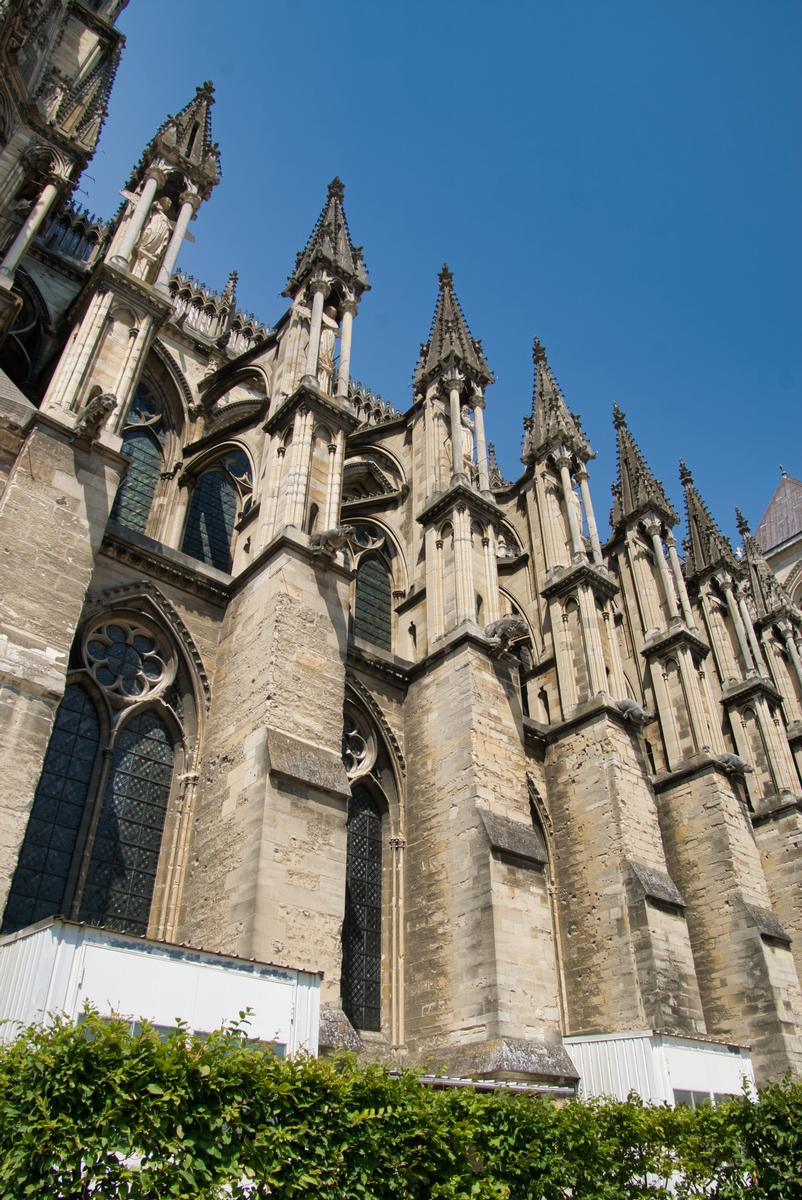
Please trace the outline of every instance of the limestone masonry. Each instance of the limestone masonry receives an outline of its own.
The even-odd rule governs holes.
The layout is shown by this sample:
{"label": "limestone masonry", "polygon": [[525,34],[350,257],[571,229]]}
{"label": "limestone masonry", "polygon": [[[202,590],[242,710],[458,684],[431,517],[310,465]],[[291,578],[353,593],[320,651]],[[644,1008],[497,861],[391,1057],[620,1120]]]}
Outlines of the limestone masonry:
{"label": "limestone masonry", "polygon": [[486,437],[485,394],[494,379],[445,268],[406,410],[400,412],[351,378],[352,340],[369,281],[361,249],[352,242],[337,178],[286,282],[287,309],[271,329],[237,306],[235,272],[217,293],[175,269],[188,226],[219,180],[210,82],[159,128],[126,181],[120,211],[107,223],[74,206],[69,195],[96,146],[123,41],[114,23],[126,0],[0,0],[0,722],[0,909],[6,934],[56,914],[105,928],[323,973],[321,1046],[470,1077],[572,1085],[578,1074],[565,1038],[644,1033],[749,1049],[759,1081],[802,1069],[802,483],[786,475],[754,535],[742,518],[739,556],[719,530],[687,466],[681,463],[688,539],[676,547],[677,512],[617,408],[618,473],[608,539],[595,519],[587,468],[594,454],[536,338],[532,411],[524,420],[523,474],[506,482]]}

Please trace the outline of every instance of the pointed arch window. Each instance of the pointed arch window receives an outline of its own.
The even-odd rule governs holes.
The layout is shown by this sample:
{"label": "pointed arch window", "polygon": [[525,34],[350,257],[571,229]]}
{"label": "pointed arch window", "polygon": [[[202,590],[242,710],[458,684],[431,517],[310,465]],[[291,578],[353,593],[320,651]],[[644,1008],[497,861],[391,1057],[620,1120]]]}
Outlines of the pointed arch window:
{"label": "pointed arch window", "polygon": [[68,881],[88,796],[99,744],[99,723],[96,709],[86,690],[77,683],[67,687],[58,709],[3,918],[2,932],[11,932],[51,915],[63,913]]}
{"label": "pointed arch window", "polygon": [[368,527],[360,526],[356,530],[357,555],[353,627],[354,636],[387,651],[392,651],[392,571],[386,538]]}
{"label": "pointed arch window", "polygon": [[195,729],[192,685],[172,646],[155,624],[133,612],[119,610],[92,623],[73,652],[74,670],[57,713],[3,919],[3,932],[10,932],[49,916],[62,915],[145,936],[149,927],[160,854],[178,754],[186,754],[182,728]]}
{"label": "pointed arch window", "polygon": [[161,402],[147,383],[141,382],[138,387],[128,412],[122,439],[122,452],[131,462],[117,493],[111,513],[110,519],[131,530],[144,533],[147,524],[159,478],[163,468],[164,416]]}
{"label": "pointed arch window", "polygon": [[252,483],[250,464],[244,451],[236,450],[228,453],[197,476],[191,499],[182,545],[183,552],[201,561],[229,573],[232,565],[232,540],[237,512],[246,506],[250,498]]}
{"label": "pointed arch window", "polygon": [[144,935],[147,930],[173,771],[174,752],[171,738],[162,719],[150,709],[131,717],[120,731],[115,748],[112,766],[93,842],[79,914],[80,919],[91,924],[109,924],[122,931]]}
{"label": "pointed arch window", "polygon": [[381,1027],[381,920],[382,898],[382,813],[369,788],[364,784],[357,783],[353,787],[348,809],[345,913],[343,929],[343,956],[342,995],[343,1009],[356,1029],[378,1031]]}

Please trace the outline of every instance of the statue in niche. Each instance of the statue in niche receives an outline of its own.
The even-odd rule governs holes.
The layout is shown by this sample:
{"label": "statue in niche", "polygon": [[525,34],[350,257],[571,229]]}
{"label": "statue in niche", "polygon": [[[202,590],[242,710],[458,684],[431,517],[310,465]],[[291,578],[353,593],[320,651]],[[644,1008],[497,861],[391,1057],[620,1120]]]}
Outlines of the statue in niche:
{"label": "statue in niche", "polygon": [[327,306],[324,310],[320,338],[317,375],[319,385],[322,391],[329,394],[333,392],[334,356],[338,327],[336,317],[336,309],[332,306]]}
{"label": "statue in niche", "polygon": [[171,233],[171,222],[169,218],[169,202],[162,197],[154,202],[149,216],[139,240],[135,258],[130,272],[141,279],[152,282],[157,273]]}

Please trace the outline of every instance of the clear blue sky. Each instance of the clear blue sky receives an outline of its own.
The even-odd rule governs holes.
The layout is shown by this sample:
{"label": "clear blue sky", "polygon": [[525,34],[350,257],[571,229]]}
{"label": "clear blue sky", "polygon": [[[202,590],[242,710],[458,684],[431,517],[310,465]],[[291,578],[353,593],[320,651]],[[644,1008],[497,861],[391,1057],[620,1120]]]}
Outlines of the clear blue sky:
{"label": "clear blue sky", "polygon": [[756,524],[779,479],[778,463],[802,478],[802,220],[802,3],[798,0],[524,0],[513,2],[322,0],[132,0],[120,23],[128,39],[101,145],[78,198],[104,217],[113,213],[129,169],[165,114],[179,110],[206,77],[216,82],[215,135],[221,146],[224,179],[191,228],[197,240],[184,248],[179,264],[215,288],[237,267],[240,302],[272,325],[285,306],[278,293],[320,210],[328,180],[337,173],[346,182],[346,207],[354,241],[363,244],[373,289],[363,300],[354,335],[353,372],[401,409],[411,402],[410,381],[420,341],[428,335],[440,264],[447,259],[473,335],[481,338],[498,382],[488,391],[487,422],[505,475],[518,477],[522,419],[531,402],[531,340],[538,333],[569,403],[580,415],[598,456],[590,475],[599,521],[605,526],[615,462],[610,409],[617,399],[655,472],[679,506],[677,459],[684,454],[724,531],[735,537],[733,508],[738,503]]}

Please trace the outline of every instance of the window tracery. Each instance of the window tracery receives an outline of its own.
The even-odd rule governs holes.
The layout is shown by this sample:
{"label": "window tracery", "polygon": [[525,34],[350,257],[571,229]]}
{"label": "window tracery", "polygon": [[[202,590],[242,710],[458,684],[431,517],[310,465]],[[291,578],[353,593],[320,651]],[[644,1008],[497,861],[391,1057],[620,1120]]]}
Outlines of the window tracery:
{"label": "window tracery", "polygon": [[127,414],[122,436],[122,452],[131,462],[117,493],[110,518],[127,528],[144,533],[150,514],[156,489],[164,461],[165,423],[163,407],[159,399],[147,383],[141,382],[138,386]]}
{"label": "window tracery", "polygon": [[252,475],[249,459],[243,450],[233,449],[217,459],[197,476],[193,490],[182,545],[183,552],[220,570],[230,572],[232,564],[232,542],[236,517],[239,511],[247,511],[252,501]]}

